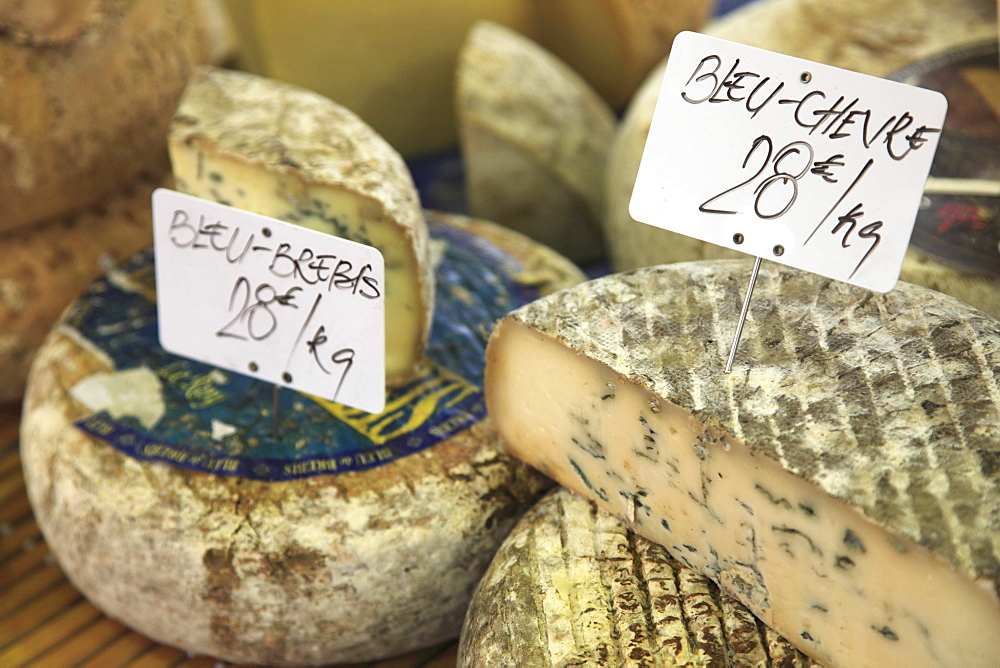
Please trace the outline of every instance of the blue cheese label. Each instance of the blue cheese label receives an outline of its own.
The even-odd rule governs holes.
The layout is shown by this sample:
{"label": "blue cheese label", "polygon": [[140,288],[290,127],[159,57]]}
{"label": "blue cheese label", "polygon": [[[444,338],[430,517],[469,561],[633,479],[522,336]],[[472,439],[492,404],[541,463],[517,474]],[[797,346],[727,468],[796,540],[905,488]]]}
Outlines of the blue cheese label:
{"label": "blue cheese label", "polygon": [[94,412],[76,423],[79,428],[137,459],[161,461],[198,471],[272,481],[371,469],[427,448],[465,430],[485,416],[482,388],[485,344],[494,322],[512,309],[538,298],[538,290],[515,280],[521,263],[482,238],[429,217],[428,223],[436,246],[440,249],[435,314],[425,362],[417,379],[388,392],[383,412],[370,413],[290,389],[282,389],[275,398],[272,384],[166,352],[158,343],[153,254],[151,249],[139,254],[95,284],[74,304],[66,323],[105,355],[115,371],[92,375],[69,390],[74,398]]}

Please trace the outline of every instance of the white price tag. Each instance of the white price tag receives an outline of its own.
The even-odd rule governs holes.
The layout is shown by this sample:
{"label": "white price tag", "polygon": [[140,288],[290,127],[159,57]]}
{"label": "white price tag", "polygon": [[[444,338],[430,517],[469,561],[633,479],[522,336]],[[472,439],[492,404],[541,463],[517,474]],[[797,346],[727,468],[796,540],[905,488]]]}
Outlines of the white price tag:
{"label": "white price tag", "polygon": [[630,204],[630,214],[638,221],[880,292],[891,290],[897,281],[946,113],[947,101],[940,93],[787,56],[691,32],[683,32],[674,40]]}
{"label": "white price tag", "polygon": [[158,189],[153,194],[154,247],[160,343],[170,352],[375,413],[383,411],[385,402],[384,265],[381,253],[374,248],[170,190]]}

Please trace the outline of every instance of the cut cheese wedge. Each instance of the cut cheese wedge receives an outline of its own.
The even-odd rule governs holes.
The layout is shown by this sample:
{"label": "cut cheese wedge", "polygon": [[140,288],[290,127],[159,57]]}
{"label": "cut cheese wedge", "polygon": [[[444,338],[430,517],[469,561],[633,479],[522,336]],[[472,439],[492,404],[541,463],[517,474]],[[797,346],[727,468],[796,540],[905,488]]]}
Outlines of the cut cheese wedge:
{"label": "cut cheese wedge", "polygon": [[748,666],[767,667],[818,666],[758,620],[732,596],[724,593],[707,578],[676,561],[662,547],[630,532],[624,523],[566,489],[558,489],[545,497],[519,521],[500,547],[474,595],[461,633],[458,664],[470,668],[570,666]]}
{"label": "cut cheese wedge", "polygon": [[469,211],[472,215],[499,222],[536,239],[576,261],[592,261],[604,256],[599,223],[603,210],[603,183],[606,158],[616,120],[610,108],[583,79],[552,54],[530,40],[496,23],[480,22],[473,27],[459,57],[456,88],[457,108]]}
{"label": "cut cheese wedge", "polygon": [[73,584],[104,613],[161,642],[240,664],[303,665],[373,661],[456,638],[472,591],[500,542],[520,516],[552,483],[505,453],[484,407],[482,393],[483,352],[491,323],[510,308],[583,278],[569,261],[500,226],[461,217],[427,214],[440,259],[439,304],[427,362],[418,380],[389,394],[385,413],[373,415],[284,389],[277,397],[278,415],[272,414],[272,385],[168,354],[158,344],[151,252],[137,256],[90,287],[45,341],[32,368],[22,421],[21,450],[28,496],[46,541]]}
{"label": "cut cheese wedge", "polygon": [[706,575],[808,655],[836,665],[996,665],[1000,659],[1000,391],[1000,322],[952,298],[908,283],[883,296],[780,266],[762,268],[731,375],[722,371],[751,264],[740,260],[665,265],[613,275],[561,292],[517,310],[499,324],[488,349],[486,390],[489,409],[510,452],[626,521],[635,532],[664,546],[674,558]]}
{"label": "cut cheese wedge", "polygon": [[375,247],[384,255],[386,290],[386,380],[392,386],[413,379],[427,342],[433,309],[434,278],[426,225],[414,183],[400,155],[354,114],[325,98],[294,86],[237,71],[203,68],[190,81],[174,117],[170,133],[170,155],[178,188],[186,193]]}
{"label": "cut cheese wedge", "polygon": [[189,76],[197,64],[221,61],[228,51],[228,27],[217,0],[34,0],[0,3],[0,169],[0,232],[76,211],[123,187],[142,171],[166,168],[165,138],[170,118]]}

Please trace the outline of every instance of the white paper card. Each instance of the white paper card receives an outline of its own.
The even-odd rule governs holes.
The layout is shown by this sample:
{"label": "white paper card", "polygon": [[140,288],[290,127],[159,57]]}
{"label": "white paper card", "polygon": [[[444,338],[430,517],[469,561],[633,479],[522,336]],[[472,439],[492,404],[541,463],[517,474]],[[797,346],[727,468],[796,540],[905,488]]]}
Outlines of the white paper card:
{"label": "white paper card", "polygon": [[630,204],[630,213],[635,220],[880,292],[891,290],[897,281],[946,113],[947,101],[940,93],[787,56],[692,32],[683,32],[674,40]]}
{"label": "white paper card", "polygon": [[160,343],[170,352],[375,413],[383,411],[385,402],[385,369],[384,264],[381,253],[375,248],[169,190],[159,189],[153,193],[154,251]]}

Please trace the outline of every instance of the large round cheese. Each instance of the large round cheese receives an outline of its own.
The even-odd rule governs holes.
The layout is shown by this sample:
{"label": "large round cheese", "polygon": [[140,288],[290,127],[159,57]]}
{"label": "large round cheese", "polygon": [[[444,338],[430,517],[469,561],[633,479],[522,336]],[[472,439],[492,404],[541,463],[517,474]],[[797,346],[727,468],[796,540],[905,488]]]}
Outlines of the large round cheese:
{"label": "large round cheese", "polygon": [[506,538],[477,588],[464,623],[459,646],[459,665],[470,668],[573,666],[817,666],[784,639],[762,624],[733,597],[722,592],[707,578],[674,559],[662,547],[632,533],[626,524],[566,489],[557,489],[544,498],[521,519]]}
{"label": "large round cheese", "polygon": [[949,296],[906,283],[883,295],[772,263],[760,269],[731,374],[723,372],[751,262],[719,260],[662,265],[606,276],[536,300],[501,320],[487,350],[486,393],[489,410],[509,452],[626,521],[633,531],[664,546],[672,556],[709,577],[805,653],[827,664],[852,666],[997,666],[1000,654],[1000,322]]}
{"label": "large round cheese", "polygon": [[[758,0],[706,26],[705,34],[877,76],[889,76],[905,66],[938,53],[995,38],[997,21],[996,6],[992,0],[935,0],[927,2],[885,0],[832,3],[809,0]],[[627,210],[663,77],[665,62],[646,79],[633,98],[611,145],[605,184],[607,209],[603,220],[606,242],[614,269],[623,270],[669,262],[743,256],[736,252],[634,221]],[[909,252],[900,278],[946,292],[1000,318],[1000,276],[952,264],[913,251]],[[966,97],[951,99],[949,117],[961,115],[956,109],[969,109],[971,100]],[[996,113],[996,78],[981,89],[984,96],[992,85],[994,117]],[[992,162],[997,164],[996,139],[983,137],[978,142],[994,146]],[[952,128],[957,118],[946,123],[943,145]],[[963,74],[957,71],[953,75],[960,80]]]}
{"label": "large round cheese", "polygon": [[102,261],[121,261],[152,242],[151,211],[150,196],[161,180],[143,175],[126,189],[79,213],[54,219],[23,230],[15,230],[0,234],[0,245],[3,249],[3,260],[0,264],[0,402],[17,400],[21,397],[32,356],[62,312],[86,287],[102,273]]}
{"label": "large round cheese", "polygon": [[487,223],[428,214],[439,261],[437,307],[432,337],[420,378],[388,393],[385,413],[373,415],[284,389],[278,396],[278,439],[272,438],[272,386],[168,354],[157,345],[151,259],[144,255],[95,284],[68,313],[37,354],[25,402],[21,448],[28,494],[45,538],[71,581],[100,609],[152,638],[191,651],[240,662],[313,664],[373,660],[456,637],[472,591],[496,548],[516,519],[551,483],[506,455],[486,411],[480,389],[485,341],[494,320],[513,307],[583,278],[567,260],[509,231]]}
{"label": "large round cheese", "polygon": [[170,117],[194,64],[219,60],[226,53],[226,23],[216,0],[33,0],[29,3],[10,2],[0,9],[0,232],[85,207],[132,179],[142,170],[166,165],[165,136]]}

